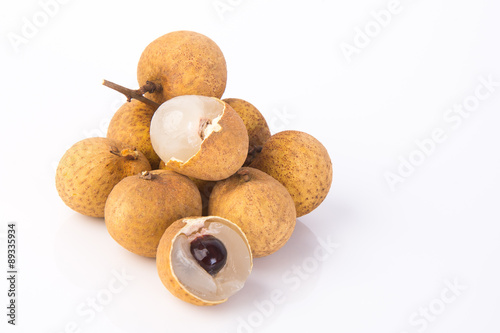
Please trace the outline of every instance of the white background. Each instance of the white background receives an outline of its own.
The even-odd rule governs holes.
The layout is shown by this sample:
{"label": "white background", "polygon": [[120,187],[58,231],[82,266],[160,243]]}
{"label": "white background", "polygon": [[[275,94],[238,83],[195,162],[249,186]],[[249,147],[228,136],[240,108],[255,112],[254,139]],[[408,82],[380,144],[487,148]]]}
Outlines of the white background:
{"label": "white background", "polygon": [[[388,8],[390,0],[329,1],[209,0],[187,1],[122,1],[72,0],[51,8],[53,14],[44,22],[43,6],[37,1],[2,1],[0,6],[1,138],[0,188],[1,254],[0,313],[2,332],[77,332],[353,332],[407,333],[422,332],[499,332],[500,288],[500,178],[499,129],[500,85],[486,89],[480,78],[500,83],[500,4],[493,0],[401,0],[397,12],[381,30],[372,13]],[[285,129],[303,130],[315,136],[327,147],[334,165],[334,182],[329,196],[316,211],[299,219],[292,240],[273,256],[255,260],[253,272],[244,289],[224,304],[207,309],[181,302],[169,294],[157,277],[154,261],[129,254],[110,238],[102,220],[84,217],[66,207],[56,193],[54,178],[58,160],[72,144],[88,136],[105,136],[107,123],[124,98],[100,84],[104,78],[136,89],[136,64],[145,45],[169,31],[191,29],[211,37],[222,48],[228,64],[228,84],[224,97],[244,98],[259,108],[275,132]],[[7,325],[6,242],[6,224],[11,221],[18,223],[18,326]],[[9,40],[20,35],[27,21],[39,24],[17,47]],[[460,118],[449,110],[465,101],[473,111]],[[436,129],[447,139],[430,145],[429,140]],[[355,46],[358,52],[347,58],[340,47]],[[398,175],[402,178],[392,188],[385,177]],[[368,42],[358,31],[371,28]],[[121,273],[129,277],[123,283],[115,278]],[[321,244],[329,244],[331,252],[322,251]],[[427,148],[419,148],[416,142],[427,142]],[[87,303],[96,298],[95,310]],[[403,165],[410,159],[418,166]],[[216,10],[225,4],[226,11]]]}

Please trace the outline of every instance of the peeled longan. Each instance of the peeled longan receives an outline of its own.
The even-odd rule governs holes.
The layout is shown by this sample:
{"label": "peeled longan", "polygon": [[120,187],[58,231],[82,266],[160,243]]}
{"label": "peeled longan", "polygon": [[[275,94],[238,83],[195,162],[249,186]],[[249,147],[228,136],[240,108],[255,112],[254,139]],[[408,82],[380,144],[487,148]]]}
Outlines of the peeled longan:
{"label": "peeled longan", "polygon": [[332,184],[333,173],[331,160],[327,150],[315,137],[303,132],[290,130],[277,133],[274,135],[265,143],[261,152],[255,159],[250,166],[266,172],[285,186],[292,197],[296,207],[297,217],[305,215],[317,208],[323,201],[326,197]]}
{"label": "peeled longan", "polygon": [[246,236],[236,224],[224,218],[213,216],[207,217],[190,217],[181,219],[174,222],[167,228],[160,241],[157,251],[156,262],[159,277],[166,288],[175,296],[184,301],[195,305],[206,306],[221,304],[243,287],[252,269],[253,263],[252,253]]}
{"label": "peeled longan", "polygon": [[248,151],[248,135],[244,124],[241,118],[228,104],[216,98],[196,95],[185,95],[173,98],[162,104],[155,113],[151,122],[151,140],[154,150],[165,164],[166,168],[196,179],[210,181],[215,181],[227,178],[236,172],[244,164]]}
{"label": "peeled longan", "polygon": [[143,86],[150,81],[160,88],[146,96],[160,104],[174,97],[182,95],[199,95],[220,98],[225,90],[227,78],[226,62],[222,52],[215,42],[202,34],[190,31],[176,31],[164,35],[158,38],[146,47],[141,56],[138,64],[137,73],[139,85]]}

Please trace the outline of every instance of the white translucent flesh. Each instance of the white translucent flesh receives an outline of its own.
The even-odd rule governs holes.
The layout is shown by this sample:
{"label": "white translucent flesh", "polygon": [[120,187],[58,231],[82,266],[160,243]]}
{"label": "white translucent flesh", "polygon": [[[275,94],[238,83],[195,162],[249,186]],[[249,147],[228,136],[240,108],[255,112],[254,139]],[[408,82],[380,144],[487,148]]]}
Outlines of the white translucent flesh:
{"label": "white translucent flesh", "polygon": [[181,284],[192,293],[202,299],[210,301],[218,301],[226,299],[241,289],[251,271],[252,264],[251,255],[245,241],[238,232],[220,222],[206,222],[198,235],[208,234],[217,238],[225,245],[227,252],[227,260],[225,265],[214,277],[206,272],[197,262],[190,252],[190,242],[194,236],[182,234],[177,237],[174,242],[171,257],[172,267],[176,276]]}
{"label": "white translucent flesh", "polygon": [[[158,155],[164,162],[168,162],[172,158],[185,162],[199,151],[202,142],[213,130],[217,131],[220,127],[217,122],[222,114],[224,107],[221,102],[213,98],[203,96],[191,95],[185,95],[172,98],[164,103],[158,108],[153,117],[151,122],[150,131],[151,140],[153,148]],[[203,126],[204,130],[200,136],[200,124],[208,122],[207,126]]]}

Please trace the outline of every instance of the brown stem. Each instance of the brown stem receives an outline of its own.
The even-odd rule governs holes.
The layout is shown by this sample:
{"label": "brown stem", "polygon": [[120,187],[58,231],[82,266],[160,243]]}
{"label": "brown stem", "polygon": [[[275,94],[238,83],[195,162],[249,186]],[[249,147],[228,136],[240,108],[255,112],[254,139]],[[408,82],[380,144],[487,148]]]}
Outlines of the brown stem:
{"label": "brown stem", "polygon": [[146,93],[151,93],[158,92],[158,93],[162,91],[162,86],[150,81],[146,81],[146,84],[144,85],[139,89],[136,91],[142,95]]}
{"label": "brown stem", "polygon": [[114,154],[114,155],[126,158],[128,160],[137,160],[139,156],[139,154],[136,149],[124,149],[120,151],[117,147],[113,147],[110,149],[110,153]]}
{"label": "brown stem", "polygon": [[153,176],[149,171],[143,171],[139,176],[140,179],[146,180],[150,180],[154,177]]}
{"label": "brown stem", "polygon": [[[142,102],[151,107],[156,109],[161,105],[143,96],[144,93],[147,92],[160,91],[158,87],[154,83],[147,81],[149,82],[138,90],[133,90],[103,79],[103,85],[119,92],[123,94],[127,97],[127,101],[130,102],[132,98]],[[153,87],[151,84],[154,84],[154,89]]]}

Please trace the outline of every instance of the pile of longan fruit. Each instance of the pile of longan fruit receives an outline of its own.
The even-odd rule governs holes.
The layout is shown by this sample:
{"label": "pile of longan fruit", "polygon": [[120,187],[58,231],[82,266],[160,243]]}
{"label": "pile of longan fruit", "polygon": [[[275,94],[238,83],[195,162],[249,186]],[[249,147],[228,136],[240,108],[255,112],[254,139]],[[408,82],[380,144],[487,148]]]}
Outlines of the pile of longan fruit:
{"label": "pile of longan fruit", "polygon": [[155,258],[161,282],[178,298],[198,305],[211,305],[223,302],[242,287],[252,268],[253,258],[266,256],[279,250],[292,235],[297,218],[311,212],[321,204],[327,195],[332,182],[332,164],[326,148],[314,137],[303,132],[288,130],[272,135],[262,114],[249,102],[236,98],[221,99],[226,87],[227,71],[225,58],[215,42],[202,34],[189,31],[175,31],[159,37],[147,46],[140,58],[137,70],[139,89],[133,91],[105,80],[105,85],[125,94],[129,100],[117,110],[109,125],[107,136],[84,139],[71,147],[60,160],[56,176],[57,191],[65,204],[77,212],[88,216],[104,218],[108,233],[125,249],[142,256]]}

